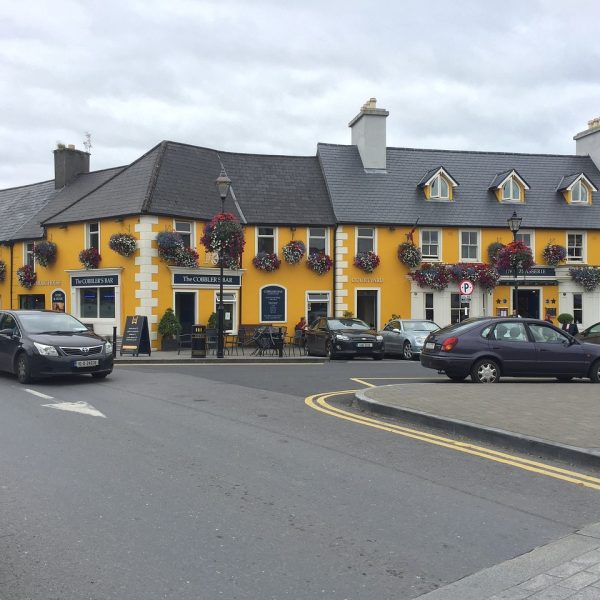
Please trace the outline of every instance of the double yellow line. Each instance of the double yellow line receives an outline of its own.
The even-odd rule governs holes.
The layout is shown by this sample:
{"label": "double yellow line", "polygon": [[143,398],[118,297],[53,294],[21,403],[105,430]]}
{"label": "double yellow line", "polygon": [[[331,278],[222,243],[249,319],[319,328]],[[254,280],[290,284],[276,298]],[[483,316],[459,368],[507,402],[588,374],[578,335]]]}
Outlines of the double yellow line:
{"label": "double yellow line", "polygon": [[564,469],[486,448],[454,440],[401,426],[388,423],[346,411],[329,404],[327,400],[335,396],[353,394],[358,390],[345,390],[312,395],[305,398],[305,404],[314,409],[325,414],[361,425],[370,427],[384,431],[475,456],[567,482],[573,484],[600,491],[600,479],[580,473]]}

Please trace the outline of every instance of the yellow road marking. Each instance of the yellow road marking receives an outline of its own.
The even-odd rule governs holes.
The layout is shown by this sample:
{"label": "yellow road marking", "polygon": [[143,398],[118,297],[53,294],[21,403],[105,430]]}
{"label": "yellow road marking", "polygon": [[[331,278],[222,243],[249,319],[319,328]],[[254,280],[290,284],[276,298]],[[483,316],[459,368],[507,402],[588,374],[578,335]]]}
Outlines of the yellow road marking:
{"label": "yellow road marking", "polygon": [[600,479],[595,477],[557,467],[471,444],[397,425],[387,423],[368,417],[354,414],[328,404],[327,400],[332,397],[356,392],[358,390],[345,390],[312,395],[305,398],[305,404],[316,410],[334,417],[420,441],[518,468],[564,481],[595,490],[600,490]]}

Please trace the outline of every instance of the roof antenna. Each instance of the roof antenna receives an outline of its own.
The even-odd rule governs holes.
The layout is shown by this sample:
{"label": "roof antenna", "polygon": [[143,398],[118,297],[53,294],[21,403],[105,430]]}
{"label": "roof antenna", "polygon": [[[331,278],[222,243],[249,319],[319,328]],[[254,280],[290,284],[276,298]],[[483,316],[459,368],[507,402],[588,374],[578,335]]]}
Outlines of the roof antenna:
{"label": "roof antenna", "polygon": [[92,149],[91,137],[91,133],[89,132],[85,132],[85,138],[83,142],[83,145],[87,153],[90,153],[91,147]]}

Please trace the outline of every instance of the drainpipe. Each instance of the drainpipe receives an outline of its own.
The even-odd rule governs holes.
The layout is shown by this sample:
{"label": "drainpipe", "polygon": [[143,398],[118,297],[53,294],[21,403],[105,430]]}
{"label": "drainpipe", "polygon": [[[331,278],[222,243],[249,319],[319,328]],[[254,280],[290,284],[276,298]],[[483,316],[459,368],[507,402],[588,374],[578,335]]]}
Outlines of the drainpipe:
{"label": "drainpipe", "polygon": [[9,302],[11,311],[13,308],[13,291],[14,269],[14,254],[13,256],[14,245],[11,241],[9,245],[10,247],[10,290],[9,292],[10,296],[10,300]]}
{"label": "drainpipe", "polygon": [[338,225],[336,224],[334,229],[333,250],[333,295],[332,299],[333,307],[333,311],[332,316],[337,317],[336,305],[337,291],[337,278],[336,274],[337,258],[336,260],[337,252],[337,243]]}

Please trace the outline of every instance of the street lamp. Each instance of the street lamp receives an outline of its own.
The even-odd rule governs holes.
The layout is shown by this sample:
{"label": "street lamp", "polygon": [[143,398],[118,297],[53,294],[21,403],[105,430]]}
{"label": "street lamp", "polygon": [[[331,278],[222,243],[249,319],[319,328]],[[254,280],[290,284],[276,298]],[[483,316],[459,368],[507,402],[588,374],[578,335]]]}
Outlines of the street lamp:
{"label": "street lamp", "polygon": [[[517,240],[517,234],[521,227],[522,217],[518,217],[516,211],[513,211],[512,216],[507,220],[508,226],[513,235],[513,241],[516,242]],[[513,310],[515,310],[515,306],[518,315],[518,268],[516,264],[513,267],[514,285]]]}
{"label": "street lamp", "polygon": [[[223,248],[220,244],[218,254],[220,270],[219,287],[219,300],[217,308],[218,337],[217,342],[217,358],[224,358],[224,315],[223,292],[223,280],[224,276],[223,259]],[[231,181],[227,175],[223,167],[221,172],[215,183],[219,193],[221,201],[221,214],[224,214],[224,208],[225,200],[228,194],[231,185]]]}

